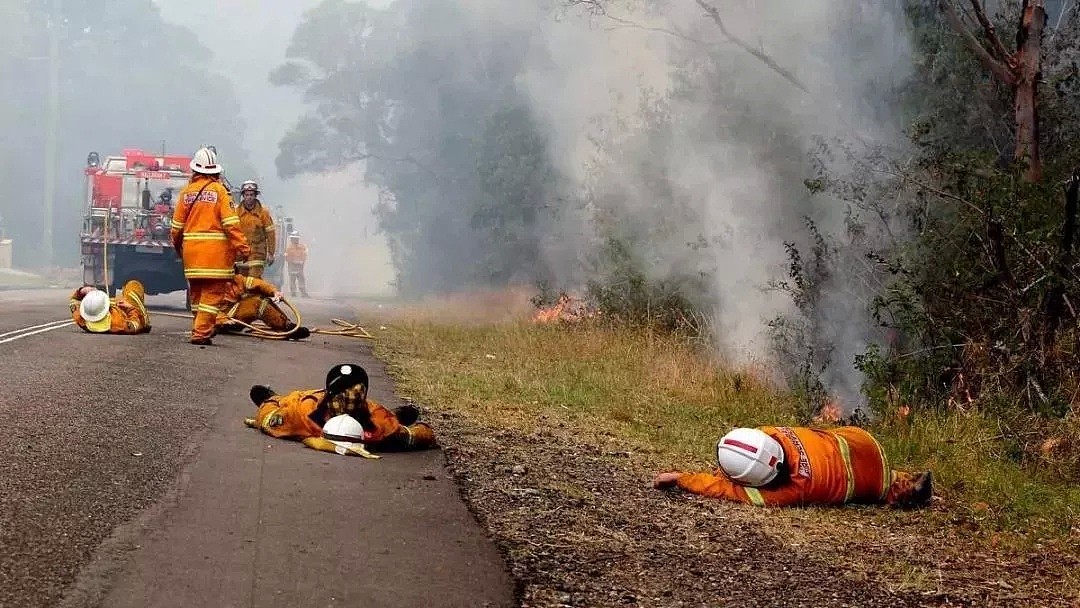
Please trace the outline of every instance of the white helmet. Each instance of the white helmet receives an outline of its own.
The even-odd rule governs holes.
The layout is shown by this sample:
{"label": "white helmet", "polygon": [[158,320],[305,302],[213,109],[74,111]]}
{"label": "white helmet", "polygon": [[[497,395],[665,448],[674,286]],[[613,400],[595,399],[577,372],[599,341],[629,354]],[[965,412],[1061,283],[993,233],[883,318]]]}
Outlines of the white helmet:
{"label": "white helmet", "polygon": [[85,294],[80,303],[80,315],[86,322],[89,330],[97,332],[108,331],[110,324],[109,314],[110,312],[110,299],[107,293],[97,289],[93,289]]}
{"label": "white helmet", "polygon": [[759,429],[747,428],[736,428],[725,435],[716,443],[716,450],[718,465],[732,480],[742,485],[754,487],[761,487],[772,481],[779,472],[779,468],[784,462],[784,454],[782,444]]}
{"label": "white helmet", "polygon": [[190,167],[193,172],[204,174],[214,175],[222,173],[222,169],[217,160],[217,156],[215,152],[204,146],[198,150],[193,157],[190,163]]}
{"label": "white helmet", "polygon": [[352,447],[363,442],[364,436],[364,430],[361,424],[349,414],[341,414],[331,418],[323,425],[323,437],[329,440],[336,445],[346,448]]}

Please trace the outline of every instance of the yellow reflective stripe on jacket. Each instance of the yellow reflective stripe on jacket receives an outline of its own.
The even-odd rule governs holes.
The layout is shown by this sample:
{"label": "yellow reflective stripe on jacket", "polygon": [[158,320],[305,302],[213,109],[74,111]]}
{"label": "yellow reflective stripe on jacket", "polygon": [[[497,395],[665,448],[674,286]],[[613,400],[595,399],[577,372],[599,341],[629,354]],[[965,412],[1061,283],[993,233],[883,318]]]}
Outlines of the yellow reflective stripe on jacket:
{"label": "yellow reflective stripe on jacket", "polygon": [[274,224],[269,224],[264,227],[265,232],[274,232],[275,228]]}
{"label": "yellow reflective stripe on jacket", "polygon": [[221,222],[222,226],[227,226],[240,223],[239,217],[235,215],[231,215],[222,218]]}
{"label": "yellow reflective stripe on jacket", "polygon": [[225,241],[229,239],[224,232],[193,232],[191,233],[184,233],[184,240],[209,241]]}
{"label": "yellow reflective stripe on jacket", "polygon": [[260,301],[258,309],[258,318],[261,320],[270,302],[267,298],[263,297]]}
{"label": "yellow reflective stripe on jacket", "polygon": [[227,317],[231,318],[235,318],[235,314],[239,307],[239,301],[231,306],[226,314]]}
{"label": "yellow reflective stripe on jacket", "polygon": [[233,269],[193,268],[189,268],[184,271],[185,277],[189,278],[226,279],[233,278],[235,274]]}
{"label": "yellow reflective stripe on jacket", "polygon": [[757,488],[749,487],[745,487],[743,488],[747,495],[753,505],[761,507],[765,507],[765,502],[760,492]]}
{"label": "yellow reflective stripe on jacket", "polygon": [[196,306],[197,312],[203,312],[212,314],[216,315],[220,313],[219,309],[215,307],[202,304]]}
{"label": "yellow reflective stripe on jacket", "polygon": [[884,500],[891,485],[891,468],[886,454],[883,448],[877,440],[871,435],[871,438],[878,451],[880,457],[882,470],[882,484],[879,499]]}
{"label": "yellow reflective stripe on jacket", "polygon": [[844,503],[848,502],[854,497],[855,491],[855,485],[853,469],[851,460],[850,449],[846,439],[839,435],[833,435],[836,437],[841,454],[844,462],[846,478],[846,489]]}
{"label": "yellow reflective stripe on jacket", "polygon": [[172,220],[170,224],[170,227],[175,230],[182,230],[184,227],[185,223],[174,220]]}
{"label": "yellow reflective stripe on jacket", "polygon": [[253,290],[255,282],[255,277],[249,277],[251,276],[245,278],[244,285],[245,290]]}

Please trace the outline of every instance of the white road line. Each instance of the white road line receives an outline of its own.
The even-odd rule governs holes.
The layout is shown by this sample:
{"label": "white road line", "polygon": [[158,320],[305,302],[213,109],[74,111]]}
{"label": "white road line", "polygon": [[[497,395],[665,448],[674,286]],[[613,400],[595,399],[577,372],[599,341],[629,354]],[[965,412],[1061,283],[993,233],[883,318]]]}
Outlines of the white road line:
{"label": "white road line", "polygon": [[0,333],[0,338],[2,338],[15,334],[48,326],[60,325],[73,322],[70,318],[67,319],[49,322],[37,325],[30,326],[10,331],[4,333]]}
{"label": "white road line", "polygon": [[2,344],[30,336],[69,326],[74,325],[74,321],[70,320],[64,320],[32,326],[11,331],[0,334],[0,344]]}

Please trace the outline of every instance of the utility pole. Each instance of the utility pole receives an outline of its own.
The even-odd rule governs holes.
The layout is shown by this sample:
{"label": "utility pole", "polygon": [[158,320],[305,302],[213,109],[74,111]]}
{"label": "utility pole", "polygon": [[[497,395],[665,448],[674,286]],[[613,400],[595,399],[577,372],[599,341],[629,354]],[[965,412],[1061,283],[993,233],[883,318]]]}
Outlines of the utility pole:
{"label": "utility pole", "polygon": [[53,233],[57,172],[57,140],[59,105],[59,30],[61,19],[59,8],[59,0],[54,0],[50,9],[48,21],[48,88],[47,111],[45,130],[45,153],[43,195],[43,246],[42,259],[47,268],[54,264],[54,250]]}

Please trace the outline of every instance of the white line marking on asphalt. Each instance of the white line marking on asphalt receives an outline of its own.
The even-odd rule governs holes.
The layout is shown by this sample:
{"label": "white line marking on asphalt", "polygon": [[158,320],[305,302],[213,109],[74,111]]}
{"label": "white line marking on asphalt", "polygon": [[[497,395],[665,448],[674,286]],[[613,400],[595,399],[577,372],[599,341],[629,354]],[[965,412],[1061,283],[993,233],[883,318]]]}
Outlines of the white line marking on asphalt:
{"label": "white line marking on asphalt", "polygon": [[23,328],[6,332],[0,335],[0,344],[7,343],[19,339],[38,334],[69,326],[74,325],[74,321],[70,320],[62,320]]}

